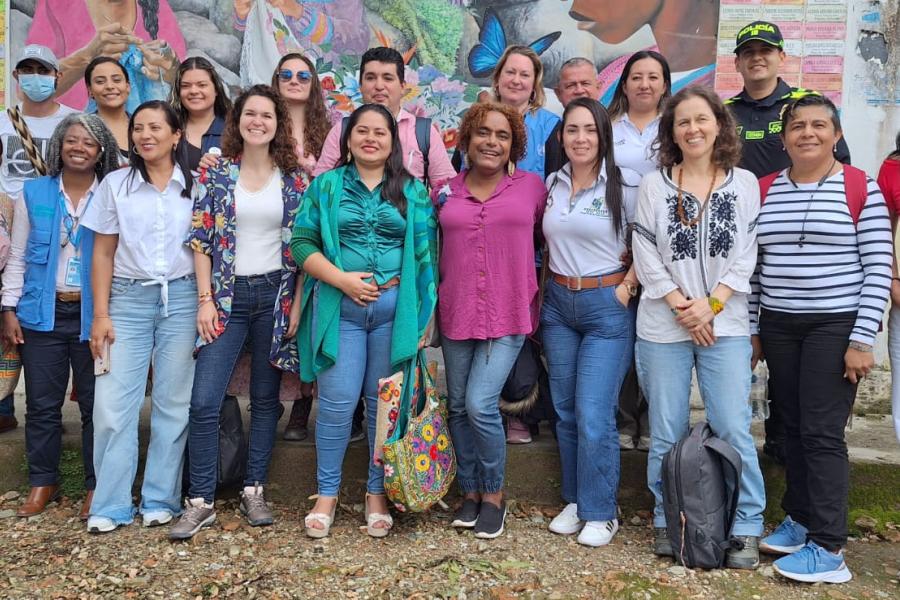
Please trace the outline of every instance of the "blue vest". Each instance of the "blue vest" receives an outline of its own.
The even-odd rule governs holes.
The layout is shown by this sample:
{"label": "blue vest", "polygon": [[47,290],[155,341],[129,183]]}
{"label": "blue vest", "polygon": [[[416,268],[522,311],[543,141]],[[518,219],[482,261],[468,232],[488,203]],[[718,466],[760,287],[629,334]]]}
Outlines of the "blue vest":
{"label": "blue vest", "polygon": [[[25,266],[23,292],[16,311],[21,325],[36,331],[52,331],[55,326],[56,281],[60,249],[60,230],[62,218],[59,201],[60,193],[59,176],[45,176],[25,182],[23,193],[30,224],[30,229],[24,253]],[[85,341],[89,339],[93,313],[90,274],[90,269],[94,238],[92,232],[84,227],[81,237],[81,273],[82,291],[80,340]]]}

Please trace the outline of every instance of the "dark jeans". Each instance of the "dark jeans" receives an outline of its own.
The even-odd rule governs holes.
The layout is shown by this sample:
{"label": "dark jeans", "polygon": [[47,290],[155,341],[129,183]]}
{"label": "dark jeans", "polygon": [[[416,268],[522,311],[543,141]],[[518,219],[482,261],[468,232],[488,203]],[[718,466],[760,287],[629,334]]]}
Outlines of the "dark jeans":
{"label": "dark jeans", "polygon": [[55,326],[53,331],[41,332],[22,327],[24,342],[20,347],[25,379],[26,395],[26,447],[29,469],[30,486],[46,486],[59,484],[59,464],[61,453],[62,419],[61,410],[65,401],[70,369],[74,375],[73,383],[80,409],[82,429],[82,457],[85,475],[85,488],[92,491],[95,486],[93,459],[93,423],[92,419],[95,380],[92,359],[88,343],[79,341],[80,331],[80,302],[55,302]]}
{"label": "dark jeans", "polygon": [[844,356],[857,313],[818,313],[802,314],[778,312],[763,309],[760,321],[760,336],[769,371],[770,394],[779,403],[785,429],[786,489],[781,506],[790,517],[807,528],[809,539],[832,552],[846,545],[848,510],[849,464],[844,432],[856,394],[856,386],[843,377],[845,367]]}
{"label": "dark jeans", "polygon": [[14,393],[10,393],[10,394],[1,400],[0,401],[0,416],[8,416],[13,417],[15,413],[14,406]]}
{"label": "dark jeans", "polygon": [[217,482],[219,414],[226,389],[240,354],[248,338],[251,357],[250,390],[250,433],[245,486],[266,482],[280,411],[279,391],[282,372],[269,363],[274,324],[274,313],[280,281],[280,272],[272,272],[267,274],[235,278],[234,292],[230,317],[226,328],[218,338],[201,348],[198,354],[192,391],[189,422],[190,498],[204,498],[208,503],[213,501]]}
{"label": "dark jeans", "polygon": [[618,406],[616,418],[618,433],[634,438],[643,437],[650,438],[648,403],[638,384],[638,379],[634,361],[632,361],[621,387],[618,399]]}

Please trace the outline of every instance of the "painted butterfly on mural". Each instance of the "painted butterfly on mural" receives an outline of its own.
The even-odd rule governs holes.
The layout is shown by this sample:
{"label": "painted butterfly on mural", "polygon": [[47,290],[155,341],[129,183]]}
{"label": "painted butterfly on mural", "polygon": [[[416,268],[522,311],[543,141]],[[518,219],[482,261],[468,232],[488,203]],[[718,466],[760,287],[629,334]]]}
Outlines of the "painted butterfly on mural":
{"label": "painted butterfly on mural", "polygon": [[[489,8],[485,11],[479,38],[479,43],[472,48],[468,55],[468,64],[471,74],[477,78],[489,76],[494,70],[507,46],[506,34],[499,18],[493,9]],[[527,45],[539,55],[544,52],[561,36],[561,32],[557,31],[542,37]]]}

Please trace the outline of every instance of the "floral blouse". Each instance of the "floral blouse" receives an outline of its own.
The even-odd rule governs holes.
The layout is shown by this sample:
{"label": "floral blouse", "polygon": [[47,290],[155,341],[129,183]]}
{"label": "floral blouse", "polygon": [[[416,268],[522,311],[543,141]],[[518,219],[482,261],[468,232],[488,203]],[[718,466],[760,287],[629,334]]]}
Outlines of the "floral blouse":
{"label": "floral blouse", "polygon": [[[231,311],[234,289],[235,240],[236,216],[234,197],[240,166],[240,159],[222,159],[215,168],[201,169],[198,184],[194,186],[194,206],[190,233],[185,243],[193,250],[212,256],[212,292],[218,315],[220,332],[226,328]],[[287,371],[299,372],[299,360],[297,346],[294,339],[285,339],[296,284],[297,266],[292,257],[289,247],[295,217],[299,211],[301,198],[308,184],[308,177],[299,171],[282,174],[282,193],[284,204],[282,227],[282,271],[277,304],[273,308],[274,328],[269,360],[274,367]],[[206,343],[199,335],[196,344],[198,349]]]}

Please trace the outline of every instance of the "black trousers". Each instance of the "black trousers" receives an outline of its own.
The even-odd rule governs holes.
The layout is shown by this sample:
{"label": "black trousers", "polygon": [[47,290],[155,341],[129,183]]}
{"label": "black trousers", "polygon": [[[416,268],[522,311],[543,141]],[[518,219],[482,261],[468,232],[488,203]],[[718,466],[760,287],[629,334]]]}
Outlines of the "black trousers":
{"label": "black trousers", "polygon": [[70,368],[74,375],[73,385],[81,413],[82,435],[82,450],[85,478],[85,489],[92,490],[95,486],[93,459],[93,431],[92,416],[94,396],[94,380],[93,361],[87,342],[80,342],[80,303],[56,301],[54,331],[42,332],[22,327],[24,343],[19,347],[24,371],[26,394],[26,449],[29,468],[29,481],[31,486],[47,486],[59,483],[59,465],[61,453],[62,419],[61,410],[65,401]]}
{"label": "black trousers", "polygon": [[779,405],[785,431],[786,491],[781,504],[786,513],[809,530],[808,538],[832,552],[846,545],[848,512],[849,464],[844,432],[856,394],[856,386],[844,378],[844,357],[857,313],[818,313],[802,314],[778,312],[763,309],[760,320],[760,336],[769,371],[770,393]]}

